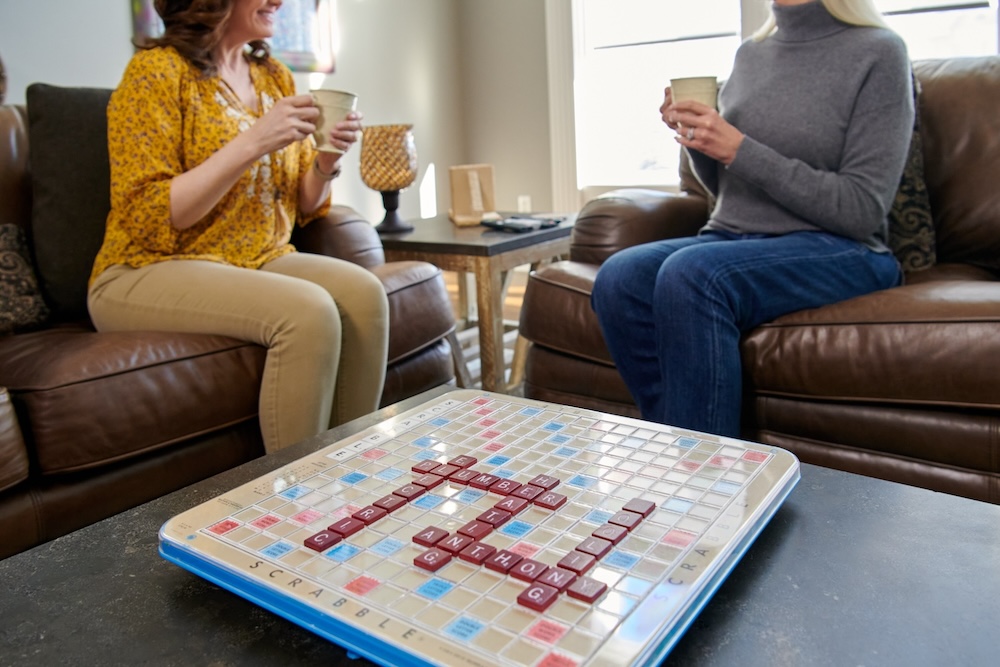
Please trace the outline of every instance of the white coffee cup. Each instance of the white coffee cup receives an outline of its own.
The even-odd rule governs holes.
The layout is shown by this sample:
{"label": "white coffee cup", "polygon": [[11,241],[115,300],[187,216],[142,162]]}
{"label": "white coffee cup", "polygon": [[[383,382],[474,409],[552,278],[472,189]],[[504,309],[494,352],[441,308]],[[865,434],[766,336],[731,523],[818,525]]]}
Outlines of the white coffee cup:
{"label": "white coffee cup", "polygon": [[330,133],[338,123],[346,119],[347,115],[356,109],[358,99],[356,94],[337,90],[325,89],[319,89],[310,91],[320,111],[320,115],[316,122],[317,129],[314,135],[317,144],[318,150],[326,152],[343,153],[342,150],[330,144],[329,139]]}
{"label": "white coffee cup", "polygon": [[717,77],[694,77],[676,78],[670,80],[672,101],[675,103],[690,100],[696,101],[712,108],[717,108],[718,86]]}

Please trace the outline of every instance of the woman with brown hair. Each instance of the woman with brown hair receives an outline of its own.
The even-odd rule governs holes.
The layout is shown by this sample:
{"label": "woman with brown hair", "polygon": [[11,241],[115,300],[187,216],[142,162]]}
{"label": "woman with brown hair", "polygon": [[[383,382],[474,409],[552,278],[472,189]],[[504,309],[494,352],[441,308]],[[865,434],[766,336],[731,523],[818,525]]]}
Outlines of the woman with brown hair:
{"label": "woman with brown hair", "polygon": [[[342,153],[317,151],[312,137],[319,112],[310,95],[296,95],[291,71],[270,56],[266,39],[272,36],[281,0],[156,0],[155,7],[164,22],[165,35],[142,45],[131,61],[108,106],[112,201],[104,241],[93,267],[88,302],[91,317],[99,330],[162,330],[219,334],[253,342],[268,349],[258,405],[265,447],[271,452],[377,408],[384,381],[388,339],[388,306],[383,286],[369,271],[346,261],[296,251],[289,242],[293,224],[305,225],[324,216],[330,207],[331,182],[339,173]],[[353,113],[330,133],[330,144],[345,153],[357,142],[361,129],[361,114]]]}

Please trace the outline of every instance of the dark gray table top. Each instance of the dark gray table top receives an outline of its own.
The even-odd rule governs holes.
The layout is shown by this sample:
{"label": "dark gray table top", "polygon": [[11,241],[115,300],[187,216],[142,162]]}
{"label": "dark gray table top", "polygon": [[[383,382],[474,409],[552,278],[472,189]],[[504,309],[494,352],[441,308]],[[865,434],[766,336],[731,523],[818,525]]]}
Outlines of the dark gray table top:
{"label": "dark gray table top", "polygon": [[414,227],[414,231],[379,235],[385,250],[471,255],[478,256],[492,256],[544,242],[570,236],[576,215],[569,216],[557,226],[532,232],[514,233],[495,230],[485,226],[460,227],[451,222],[447,215],[440,215],[429,219],[409,221]]}
{"label": "dark gray table top", "polygon": [[[1000,609],[1000,507],[804,464],[798,486],[675,647],[667,665],[996,665],[1000,639],[996,626]],[[161,559],[157,552],[159,526],[173,515],[439,394],[435,391],[220,475],[0,562],[0,665],[347,665],[363,667],[369,662],[349,659],[341,648]]]}

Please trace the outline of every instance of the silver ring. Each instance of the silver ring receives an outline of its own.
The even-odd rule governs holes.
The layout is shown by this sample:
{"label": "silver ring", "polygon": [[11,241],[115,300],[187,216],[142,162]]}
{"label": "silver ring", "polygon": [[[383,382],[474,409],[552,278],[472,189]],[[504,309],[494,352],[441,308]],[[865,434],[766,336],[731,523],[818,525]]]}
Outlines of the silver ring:
{"label": "silver ring", "polygon": [[686,133],[686,137],[689,141],[693,141],[695,137],[695,128],[691,127],[690,127]]}

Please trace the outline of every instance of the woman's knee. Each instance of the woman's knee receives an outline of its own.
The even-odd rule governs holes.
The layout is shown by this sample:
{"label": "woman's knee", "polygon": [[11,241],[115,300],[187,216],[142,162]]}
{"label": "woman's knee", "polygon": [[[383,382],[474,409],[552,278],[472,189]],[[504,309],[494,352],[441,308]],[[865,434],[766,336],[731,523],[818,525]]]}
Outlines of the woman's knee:
{"label": "woman's knee", "polygon": [[301,285],[283,302],[278,320],[278,329],[283,332],[287,332],[318,341],[338,342],[341,335],[341,320],[338,306],[330,294],[320,286],[303,280]]}

